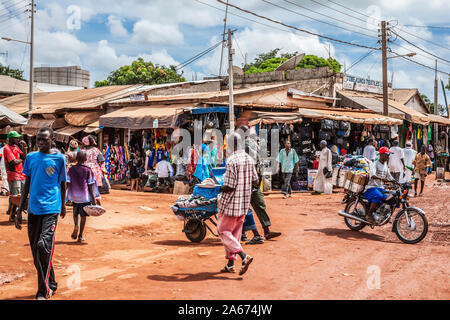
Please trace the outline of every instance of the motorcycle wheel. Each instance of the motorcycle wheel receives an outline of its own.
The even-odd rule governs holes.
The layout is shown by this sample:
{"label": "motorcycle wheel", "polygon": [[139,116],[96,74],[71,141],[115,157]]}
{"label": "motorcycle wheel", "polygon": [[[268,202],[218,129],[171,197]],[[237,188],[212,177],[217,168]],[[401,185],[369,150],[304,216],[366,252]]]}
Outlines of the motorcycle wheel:
{"label": "motorcycle wheel", "polygon": [[197,243],[199,243],[205,238],[206,234],[206,228],[205,224],[198,220],[189,220],[186,224],[185,228],[190,231],[192,232],[185,233],[187,238],[192,242]]}
{"label": "motorcycle wheel", "polygon": [[[413,208],[407,208],[401,211],[396,217],[394,223],[395,232],[398,238],[403,242],[409,244],[415,244],[419,242],[424,239],[428,231],[428,223],[427,219],[424,214],[417,210]],[[407,211],[410,222],[410,224],[408,225],[405,214]]]}
{"label": "motorcycle wheel", "polygon": [[[367,211],[366,207],[363,203],[359,202],[356,208],[355,205],[355,200],[352,200],[347,204],[345,208],[345,212],[352,214],[357,216],[364,217]],[[343,218],[348,228],[354,231],[359,231],[363,229],[366,225],[366,224],[359,221],[347,218]],[[356,213],[357,210],[358,214],[354,214]]]}

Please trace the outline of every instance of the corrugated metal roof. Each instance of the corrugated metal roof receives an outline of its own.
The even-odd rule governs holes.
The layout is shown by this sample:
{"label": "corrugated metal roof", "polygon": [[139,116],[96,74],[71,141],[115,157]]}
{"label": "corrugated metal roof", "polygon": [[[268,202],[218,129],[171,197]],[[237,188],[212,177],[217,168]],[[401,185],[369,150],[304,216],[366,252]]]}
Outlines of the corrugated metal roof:
{"label": "corrugated metal roof", "polygon": [[23,125],[27,124],[28,120],[15,112],[7,108],[0,104],[0,125],[4,126],[9,125]]}
{"label": "corrugated metal roof", "polygon": [[[129,93],[139,86],[131,85],[127,85],[125,86],[111,86],[87,89],[82,90],[46,93],[38,93],[34,95],[34,110],[30,113],[34,114],[51,113],[58,111],[62,111],[66,109],[76,109],[80,110],[87,109],[96,109],[107,102],[131,94]],[[29,100],[29,94],[22,94],[0,100],[1,104],[17,113],[22,114],[28,112]]]}
{"label": "corrugated metal roof", "polygon": [[[353,96],[349,96],[345,95],[345,97],[355,102],[359,105],[365,108],[373,111],[377,113],[382,114],[383,112],[383,102],[379,100],[376,98],[371,97]],[[402,112],[391,106],[389,108],[389,114],[395,116],[404,116],[404,112]]]}
{"label": "corrugated metal roof", "polygon": [[[29,82],[27,81],[20,80],[10,77],[11,76],[0,75],[0,92],[4,93],[13,94],[18,94],[29,93]],[[41,90],[37,88],[36,89],[36,84],[34,88],[35,92],[41,92]]]}

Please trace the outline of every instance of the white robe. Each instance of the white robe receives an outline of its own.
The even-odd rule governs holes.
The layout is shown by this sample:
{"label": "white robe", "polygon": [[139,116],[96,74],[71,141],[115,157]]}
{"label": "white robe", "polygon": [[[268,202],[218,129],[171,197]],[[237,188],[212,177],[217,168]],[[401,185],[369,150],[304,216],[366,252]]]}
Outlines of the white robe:
{"label": "white robe", "polygon": [[[333,170],[332,165],[332,154],[330,149],[325,148],[320,151],[320,154],[318,172],[316,178],[314,182],[314,191],[327,194],[332,194],[332,178],[325,178],[323,171],[324,168],[328,168],[329,172]],[[331,189],[330,187],[331,184]]]}
{"label": "white robe", "polygon": [[0,161],[0,165],[2,184],[1,188],[3,192],[4,191],[9,192],[9,185],[7,179],[7,175],[3,153],[4,148],[3,146],[0,150],[0,154],[1,156]]}
{"label": "white robe", "polygon": [[[413,167],[413,165],[412,164],[417,154],[417,153],[414,149],[410,148],[407,148],[403,149],[404,156],[405,166],[409,167]],[[413,172],[407,168],[405,174],[404,182],[410,182]]]}

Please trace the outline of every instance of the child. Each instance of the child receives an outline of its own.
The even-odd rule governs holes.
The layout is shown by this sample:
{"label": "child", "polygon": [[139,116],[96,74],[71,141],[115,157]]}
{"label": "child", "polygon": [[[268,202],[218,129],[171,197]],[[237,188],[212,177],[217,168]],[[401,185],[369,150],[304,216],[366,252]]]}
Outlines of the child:
{"label": "child", "polygon": [[87,215],[84,210],[84,206],[95,205],[96,203],[95,197],[98,196],[98,192],[94,175],[92,171],[88,166],[84,165],[87,159],[86,152],[83,150],[78,151],[76,156],[77,164],[69,169],[67,177],[68,189],[68,200],[73,202],[73,207],[74,229],[71,237],[75,240],[77,239],[78,229],[78,216],[81,216],[81,221],[80,232],[78,236],[78,242],[82,242],[86,241],[83,235]]}
{"label": "child", "polygon": [[140,154],[138,151],[135,155],[133,152],[130,156],[130,160],[128,164],[129,168],[131,183],[131,190],[132,192],[135,188],[137,192],[140,188],[140,175],[139,171],[143,166],[143,162],[141,158],[140,159]]}

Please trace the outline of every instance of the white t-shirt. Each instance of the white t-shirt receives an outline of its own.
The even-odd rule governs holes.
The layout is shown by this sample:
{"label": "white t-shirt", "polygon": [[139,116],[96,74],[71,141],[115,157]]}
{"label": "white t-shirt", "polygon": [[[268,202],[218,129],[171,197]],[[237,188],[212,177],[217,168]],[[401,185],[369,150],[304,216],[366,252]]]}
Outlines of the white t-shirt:
{"label": "white t-shirt", "polygon": [[171,165],[168,161],[164,160],[163,160],[156,164],[156,172],[158,176],[158,178],[167,178],[173,174],[173,169]]}
{"label": "white t-shirt", "polygon": [[404,150],[403,148],[404,155],[405,159],[404,157],[405,165],[408,166],[412,166],[412,162],[413,162],[416,156],[417,152],[411,148],[405,148]]}
{"label": "white t-shirt", "polygon": [[363,156],[371,161],[374,161],[375,159],[376,154],[375,153],[376,151],[374,146],[372,145],[368,145],[364,148],[363,155]]}
{"label": "white t-shirt", "polygon": [[389,159],[389,166],[390,172],[402,172],[403,170],[403,164],[401,160],[402,158],[404,161],[404,156],[403,149],[397,146],[398,147],[393,147],[390,149],[391,153]]}

